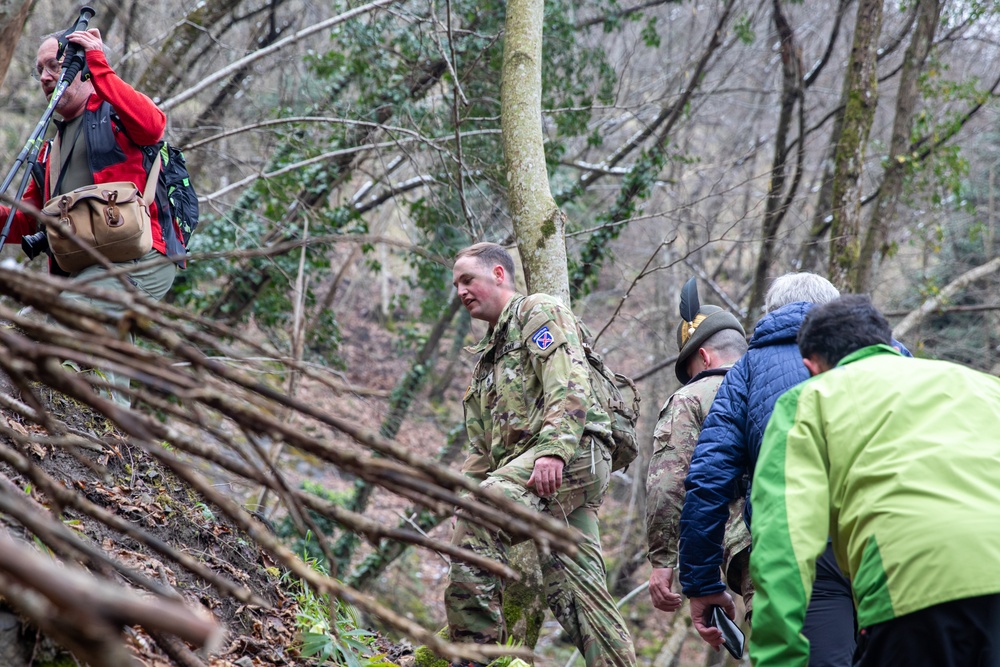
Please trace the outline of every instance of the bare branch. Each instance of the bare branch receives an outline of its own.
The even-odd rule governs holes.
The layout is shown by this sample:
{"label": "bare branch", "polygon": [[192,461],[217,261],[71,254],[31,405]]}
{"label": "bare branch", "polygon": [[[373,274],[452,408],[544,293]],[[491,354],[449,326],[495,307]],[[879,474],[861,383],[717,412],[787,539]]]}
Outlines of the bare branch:
{"label": "bare branch", "polygon": [[267,47],[254,52],[218,70],[195,85],[180,93],[160,103],[160,108],[167,111],[192,98],[198,93],[243,67],[274,53],[317,32],[323,31],[348,20],[375,10],[395,4],[401,0],[374,0],[369,3],[353,9],[299,31]]}
{"label": "bare branch", "polygon": [[[453,135],[432,139],[422,138],[418,139],[414,138],[367,144],[328,152],[311,158],[287,165],[271,172],[254,174],[231,184],[207,195],[199,197],[199,203],[209,203],[220,198],[226,194],[244,187],[257,180],[266,180],[280,176],[313,164],[335,159],[347,155],[358,153],[377,148],[385,148],[418,141],[429,143],[440,141],[448,141],[455,139]],[[500,134],[500,129],[495,130],[482,130],[463,133],[462,136],[469,136],[493,134]]]}
{"label": "bare branch", "polygon": [[18,545],[7,535],[0,533],[0,569],[19,583],[40,593],[63,615],[84,619],[98,628],[115,629],[123,625],[137,625],[175,635],[193,644],[214,650],[222,640],[222,630],[210,615],[190,608],[174,600],[162,598],[147,600],[105,581],[101,582],[74,568],[60,567],[29,549]]}
{"label": "bare branch", "polygon": [[664,4],[679,3],[680,0],[644,0],[646,1],[630,7],[620,9],[610,13],[581,20],[574,27],[578,30],[606,23],[610,20],[616,20],[642,11],[646,9]]}

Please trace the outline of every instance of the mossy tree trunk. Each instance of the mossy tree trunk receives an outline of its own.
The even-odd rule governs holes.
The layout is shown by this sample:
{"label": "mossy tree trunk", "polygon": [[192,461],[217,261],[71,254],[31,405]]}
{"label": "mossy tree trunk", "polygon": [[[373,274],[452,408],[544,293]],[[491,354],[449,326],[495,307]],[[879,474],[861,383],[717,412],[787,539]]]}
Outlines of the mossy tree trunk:
{"label": "mossy tree trunk", "polygon": [[[820,270],[823,260],[829,254],[826,238],[832,221],[834,172],[836,152],[843,130],[845,99],[843,95],[847,93],[842,90],[842,96],[833,112],[833,123],[828,146],[822,163],[822,174],[820,180],[820,187],[807,239],[802,245],[798,257],[798,270],[815,272]],[[826,52],[825,59],[821,65],[812,69],[808,75],[804,76],[804,87],[807,89],[816,82],[823,69],[831,61],[830,56],[833,52],[832,46],[837,40],[852,0],[840,0]],[[893,49],[890,44],[890,48],[882,49],[880,57],[886,57]]]}
{"label": "mossy tree trunk", "polygon": [[565,236],[566,217],[554,200],[549,185],[543,143],[541,120],[541,66],[544,0],[509,0],[507,7],[501,91],[501,124],[508,192],[508,203],[529,292],[543,292],[557,297],[569,304],[569,290]]}
{"label": "mossy tree trunk", "polygon": [[853,290],[859,293],[870,292],[876,265],[876,256],[883,257],[888,252],[887,243],[889,228],[896,216],[897,206],[911,159],[911,138],[916,107],[920,98],[919,87],[919,78],[932,48],[937,27],[940,22],[941,0],[919,0],[917,7],[917,25],[904,58],[901,72],[887,169],[866,230],[856,271],[852,275],[851,282]]}
{"label": "mossy tree trunk", "polygon": [[[553,198],[548,180],[541,123],[541,67],[544,0],[510,0],[507,5],[501,91],[501,124],[508,193],[508,203],[525,277],[528,293],[543,292],[557,297],[570,306],[565,230],[566,217]],[[505,591],[504,612],[511,638],[526,646],[534,648],[547,605],[534,543],[525,542],[510,550],[511,566],[521,574],[521,581],[509,584]]]}
{"label": "mossy tree trunk", "polygon": [[883,13],[883,0],[859,0],[852,48],[844,81],[844,98],[846,102],[841,136],[835,152],[830,258],[830,279],[839,288],[846,291],[850,285],[850,277],[857,269],[860,253],[862,175],[867,144],[878,100],[876,63]]}

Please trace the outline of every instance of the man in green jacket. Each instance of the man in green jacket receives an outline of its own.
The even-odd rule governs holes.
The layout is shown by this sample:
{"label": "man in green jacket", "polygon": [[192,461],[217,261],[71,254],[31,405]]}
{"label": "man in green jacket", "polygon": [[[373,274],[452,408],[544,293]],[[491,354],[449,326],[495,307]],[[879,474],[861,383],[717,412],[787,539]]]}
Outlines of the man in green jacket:
{"label": "man in green jacket", "polygon": [[[597,516],[611,473],[611,421],[591,389],[589,369],[575,316],[562,302],[546,294],[524,296],[514,290],[514,261],[501,245],[481,242],[457,253],[452,282],[471,317],[490,323],[487,334],[472,351],[481,353],[463,403],[470,451],[462,471],[487,490],[551,516],[579,530],[578,552],[573,558],[557,552],[538,553],[548,606],[584,657],[588,667],[633,667],[636,663],[630,635],[607,587]],[[508,633],[503,613],[503,582],[486,570],[457,560],[452,563],[445,601],[451,640],[504,644]],[[458,516],[453,543],[494,560],[506,562],[511,537]]]}
{"label": "man in green jacket", "polygon": [[1000,654],[996,649],[1000,618],[1000,379],[948,362],[902,358],[890,344],[891,328],[866,297],[852,294],[811,310],[796,339],[811,377],[781,396],[767,427],[754,479],[751,570],[756,589],[751,656],[757,667],[806,665],[810,646],[800,632],[816,563],[830,534],[838,564],[851,580],[861,634],[857,667],[921,666],[948,667],[992,666]]}

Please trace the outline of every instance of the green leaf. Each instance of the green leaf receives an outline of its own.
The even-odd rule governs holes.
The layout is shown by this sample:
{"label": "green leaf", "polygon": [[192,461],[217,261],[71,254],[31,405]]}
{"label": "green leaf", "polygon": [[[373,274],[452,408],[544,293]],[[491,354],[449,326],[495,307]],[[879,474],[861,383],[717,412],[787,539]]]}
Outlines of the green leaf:
{"label": "green leaf", "polygon": [[328,659],[335,648],[332,638],[329,634],[302,633],[302,644],[299,652],[306,657],[312,657],[317,656],[323,660]]}
{"label": "green leaf", "polygon": [[750,17],[746,15],[737,18],[734,24],[734,31],[738,39],[746,45],[752,45],[757,37],[753,29]]}
{"label": "green leaf", "polygon": [[654,16],[649,18],[640,35],[647,47],[654,48],[658,48],[661,44],[659,35],[656,28],[657,17]]}

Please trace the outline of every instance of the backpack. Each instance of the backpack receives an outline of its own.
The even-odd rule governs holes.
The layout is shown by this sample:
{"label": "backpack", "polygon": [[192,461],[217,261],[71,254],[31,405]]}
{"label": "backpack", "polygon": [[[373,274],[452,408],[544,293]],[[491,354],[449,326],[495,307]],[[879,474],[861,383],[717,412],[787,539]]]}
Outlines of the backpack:
{"label": "backpack", "polygon": [[[163,234],[167,256],[172,257],[179,266],[186,267],[187,247],[191,236],[199,222],[199,208],[197,194],[192,185],[183,152],[164,141],[151,145],[138,145],[144,156],[143,161],[144,170],[148,174],[155,159],[160,158],[161,166],[155,198],[158,212],[158,220]],[[120,130],[128,136],[124,126],[113,109],[109,109],[111,119]]]}
{"label": "backpack", "polygon": [[140,147],[144,155],[143,167],[148,173],[158,154],[161,161],[161,167],[155,199],[157,205],[159,222],[162,230],[168,256],[174,258],[181,267],[186,266],[187,247],[191,236],[199,222],[199,208],[197,194],[192,185],[183,152],[164,141],[153,145]]}
{"label": "backpack", "polygon": [[[600,405],[609,416],[612,440],[609,447],[612,458],[612,471],[625,469],[637,458],[639,447],[636,425],[640,411],[640,395],[632,379],[608,368],[601,355],[594,350],[589,329],[574,315],[578,332],[588,363],[591,388]],[[527,297],[519,308],[519,315],[535,304]],[[632,396],[631,404],[627,401],[621,390],[627,386]],[[527,320],[522,317],[522,328],[527,325]]]}
{"label": "backpack", "polygon": [[[608,368],[600,354],[593,350],[589,337],[580,336],[589,366],[591,386],[599,402],[611,419],[612,445],[611,449],[612,461],[612,471],[626,469],[637,458],[639,447],[636,425],[640,412],[640,395],[636,386],[632,379]],[[631,406],[626,400],[622,392],[626,386],[632,394]],[[581,334],[585,331],[585,327],[580,326]]]}

